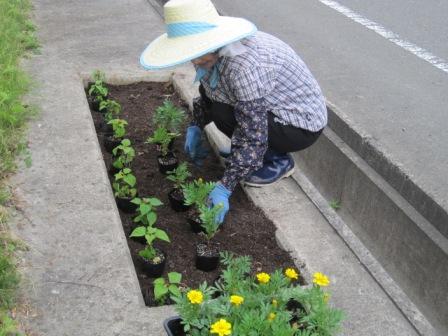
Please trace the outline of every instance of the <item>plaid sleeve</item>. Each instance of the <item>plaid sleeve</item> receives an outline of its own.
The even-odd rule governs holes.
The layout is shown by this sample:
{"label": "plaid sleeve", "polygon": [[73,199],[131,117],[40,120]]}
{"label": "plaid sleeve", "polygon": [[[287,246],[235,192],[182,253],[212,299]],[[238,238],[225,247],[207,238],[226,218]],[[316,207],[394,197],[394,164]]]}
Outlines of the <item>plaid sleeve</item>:
{"label": "plaid sleeve", "polygon": [[231,154],[227,161],[225,172],[221,182],[228,190],[233,191],[237,183],[247,176],[253,171],[262,167],[264,154],[267,149],[268,143],[268,120],[264,100],[261,98],[250,101],[238,102],[235,107],[235,117],[237,122],[237,126],[233,134],[231,141]]}
{"label": "plaid sleeve", "polygon": [[274,87],[275,78],[273,69],[266,67],[250,67],[244,70],[235,71],[232,76],[232,87],[233,93],[237,101],[244,102],[253,101],[264,97],[270,94]]}

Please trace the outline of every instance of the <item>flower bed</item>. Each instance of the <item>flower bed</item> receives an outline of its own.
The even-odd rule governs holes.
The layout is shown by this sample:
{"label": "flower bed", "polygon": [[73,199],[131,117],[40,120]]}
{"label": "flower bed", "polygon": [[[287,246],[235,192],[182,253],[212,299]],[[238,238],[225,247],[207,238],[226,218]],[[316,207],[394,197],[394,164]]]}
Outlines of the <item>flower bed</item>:
{"label": "flower bed", "polygon": [[[177,106],[186,110],[186,105],[173,90],[171,86],[165,83],[138,83],[124,86],[107,86],[108,90],[107,98],[118,102],[122,109],[120,118],[126,121],[126,138],[129,139],[135,152],[135,157],[132,162],[132,172],[136,179],[136,190],[140,198],[155,197],[162,201],[163,205],[157,207],[157,228],[167,233],[171,243],[160,240],[154,241],[154,247],[166,253],[165,267],[163,275],[166,279],[169,272],[178,272],[181,276],[180,286],[196,288],[205,281],[212,285],[222,269],[206,272],[196,269],[195,264],[196,245],[203,240],[200,236],[192,232],[186,220],[184,212],[174,212],[169,205],[168,194],[172,187],[172,182],[159,172],[157,161],[158,152],[156,146],[146,143],[149,136],[153,134],[152,117],[156,108],[162,105],[167,98]],[[286,269],[294,264],[289,254],[278,247],[275,238],[275,226],[264,215],[261,210],[250,202],[240,187],[237,187],[230,201],[231,210],[227,216],[224,225],[214,238],[214,243],[223,251],[230,251],[238,255],[249,255],[253,260],[253,271],[270,273],[277,269]],[[121,219],[140,284],[148,305],[155,305],[153,294],[153,278],[149,278],[145,273],[139,252],[144,246],[141,240],[128,238],[136,225],[133,220],[137,213],[126,213],[120,210]],[[220,178],[223,170],[218,161],[213,155],[208,155],[202,167],[188,166],[194,178],[201,178],[207,181],[215,181]],[[112,184],[115,171],[111,170],[112,156],[104,147],[103,139],[108,131],[102,113],[91,111]],[[183,135],[174,140],[173,150],[180,162],[188,161],[183,152]],[[171,278],[178,280],[177,275]]]}

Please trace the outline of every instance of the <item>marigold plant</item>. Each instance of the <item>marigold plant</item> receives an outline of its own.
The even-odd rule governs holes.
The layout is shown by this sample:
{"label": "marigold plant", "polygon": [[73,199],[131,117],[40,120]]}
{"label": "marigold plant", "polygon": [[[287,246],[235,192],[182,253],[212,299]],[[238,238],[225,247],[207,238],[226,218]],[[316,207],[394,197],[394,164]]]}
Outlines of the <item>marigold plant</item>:
{"label": "marigold plant", "polygon": [[289,276],[280,270],[271,273],[261,272],[255,275],[251,271],[251,261],[249,257],[235,257],[229,253],[222,253],[220,262],[227,267],[222,273],[220,279],[212,287],[204,283],[197,289],[187,289],[179,296],[174,298],[176,309],[181,318],[181,323],[187,335],[252,335],[275,336],[331,336],[338,332],[344,314],[339,310],[332,308],[328,302],[328,294],[317,284],[305,287],[298,286],[296,282],[290,280],[298,273],[287,272]]}

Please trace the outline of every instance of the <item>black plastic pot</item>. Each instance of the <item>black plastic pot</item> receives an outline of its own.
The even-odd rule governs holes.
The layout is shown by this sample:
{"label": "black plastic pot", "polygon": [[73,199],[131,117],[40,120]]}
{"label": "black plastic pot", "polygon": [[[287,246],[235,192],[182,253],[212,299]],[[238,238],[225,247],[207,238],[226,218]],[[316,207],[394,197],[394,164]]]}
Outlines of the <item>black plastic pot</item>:
{"label": "black plastic pot", "polygon": [[112,153],[112,150],[119,145],[120,145],[121,141],[121,139],[117,139],[115,138],[111,135],[105,134],[103,138],[103,142],[105,149],[108,153]]}
{"label": "black plastic pot", "polygon": [[166,261],[166,257],[165,253],[159,250],[156,251],[158,251],[160,256],[163,256],[163,260],[159,263],[155,264],[139,256],[140,261],[142,268],[147,276],[151,278],[156,278],[160,277],[163,273],[165,267]]}
{"label": "black plastic pot", "polygon": [[178,160],[174,154],[175,153],[169,152],[166,156],[162,156],[162,155],[157,156],[157,160],[159,168],[159,170],[162,174],[167,175],[169,170],[170,171],[176,169],[178,165]]}
{"label": "black plastic pot", "polygon": [[134,213],[137,209],[137,205],[133,203],[131,203],[132,198],[125,198],[115,197],[117,205],[119,209],[126,213]]}
{"label": "black plastic pot", "polygon": [[201,243],[196,246],[196,268],[203,271],[207,272],[215,270],[219,264],[219,251],[216,247],[202,243]]}
{"label": "black plastic pot", "polygon": [[168,336],[184,336],[186,335],[184,331],[183,332],[183,327],[181,323],[181,318],[177,316],[175,316],[166,319],[163,324],[165,330]]}
{"label": "black plastic pot", "polygon": [[190,208],[190,209],[187,214],[186,218],[187,222],[190,226],[192,232],[195,233],[205,232],[201,225],[202,224],[199,217],[199,214],[196,208]]}
{"label": "black plastic pot", "polygon": [[108,173],[113,176],[119,172],[121,170],[113,166],[113,164],[111,163],[108,169]]}
{"label": "black plastic pot", "polygon": [[100,121],[98,124],[97,128],[97,132],[107,134],[113,134],[113,129],[111,125],[106,123],[105,121]]}
{"label": "black plastic pot", "polygon": [[182,190],[176,189],[172,189],[168,194],[168,198],[172,209],[177,212],[184,212],[188,210],[192,206],[185,205],[184,202],[184,198]]}

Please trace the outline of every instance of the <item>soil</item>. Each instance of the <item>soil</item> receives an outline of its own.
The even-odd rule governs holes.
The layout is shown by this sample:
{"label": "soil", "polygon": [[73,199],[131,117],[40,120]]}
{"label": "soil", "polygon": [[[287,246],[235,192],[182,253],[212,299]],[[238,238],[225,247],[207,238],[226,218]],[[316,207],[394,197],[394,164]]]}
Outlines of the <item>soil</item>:
{"label": "soil", "polygon": [[[148,137],[152,135],[152,112],[167,99],[188,112],[188,105],[182,101],[171,85],[164,83],[136,83],[123,86],[108,86],[110,99],[118,101],[122,107],[121,118],[128,121],[127,134],[136,152],[136,156],[132,164],[132,169],[137,179],[138,193],[140,197],[157,197],[165,204],[157,208],[158,219],[156,226],[166,231],[171,240],[171,244],[159,241],[155,242],[155,246],[165,252],[167,257],[164,275],[172,271],[182,273],[182,285],[194,288],[204,281],[211,284],[221,272],[221,268],[211,272],[203,272],[195,268],[196,245],[203,241],[200,235],[193,233],[186,219],[186,213],[173,211],[169,205],[168,193],[174,186],[159,171],[157,161],[158,152],[155,145],[144,144]],[[237,186],[230,199],[230,210],[226,217],[224,225],[214,238],[215,243],[220,246],[221,251],[230,251],[238,255],[250,255],[253,259],[253,272],[263,271],[270,272],[295,265],[289,254],[278,246],[275,239],[275,225],[264,216],[263,212],[248,199],[241,188]],[[211,154],[205,159],[202,167],[197,167],[190,163],[189,168],[194,178],[202,178],[206,180],[217,181],[222,177],[223,169],[215,156]],[[134,263],[142,291],[152,293],[152,283],[154,279],[148,278],[141,269],[138,260],[138,253],[144,246],[140,243],[128,238],[127,241]],[[98,134],[99,142],[107,167],[111,166],[111,155],[104,150],[101,129],[103,114],[93,111],[92,115]],[[135,226],[132,220],[135,215],[120,212],[124,231],[127,237]],[[188,160],[183,150],[183,135],[174,142],[174,151],[180,162]],[[112,182],[113,176],[108,175]]]}

